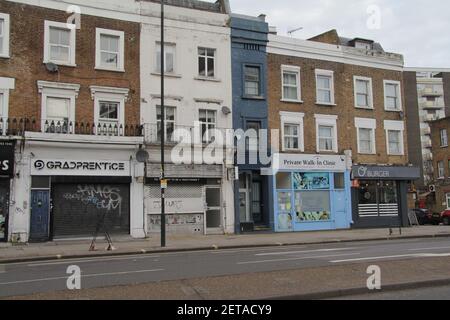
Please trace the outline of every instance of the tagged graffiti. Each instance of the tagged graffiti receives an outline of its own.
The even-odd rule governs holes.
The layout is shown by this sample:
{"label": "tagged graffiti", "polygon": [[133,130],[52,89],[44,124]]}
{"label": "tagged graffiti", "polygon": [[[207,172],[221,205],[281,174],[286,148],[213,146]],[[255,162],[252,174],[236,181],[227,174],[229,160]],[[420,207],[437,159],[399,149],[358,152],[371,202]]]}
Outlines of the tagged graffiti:
{"label": "tagged graffiti", "polygon": [[76,193],[67,193],[63,195],[64,199],[72,201],[79,201],[86,205],[91,205],[95,206],[99,209],[110,211],[114,210],[119,209],[119,215],[121,212],[122,198],[120,194],[120,190],[107,185],[103,186],[97,185],[78,185]]}

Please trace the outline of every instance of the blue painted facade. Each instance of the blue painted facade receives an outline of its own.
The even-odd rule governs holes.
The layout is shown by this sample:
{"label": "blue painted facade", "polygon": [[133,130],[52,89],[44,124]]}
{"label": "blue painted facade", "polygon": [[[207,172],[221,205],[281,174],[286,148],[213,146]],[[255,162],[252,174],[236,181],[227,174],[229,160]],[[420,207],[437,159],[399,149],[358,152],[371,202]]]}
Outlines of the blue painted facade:
{"label": "blue painted facade", "polygon": [[[231,30],[232,46],[231,50],[232,62],[233,115],[233,129],[244,129],[253,128],[268,129],[267,75],[267,55],[266,50],[269,28],[263,17],[256,18],[238,15],[231,15]],[[235,180],[235,233],[267,229],[274,230],[273,213],[273,182],[272,177],[260,176],[262,164],[237,164],[239,171],[239,180]],[[255,89],[252,84],[250,89],[246,91],[246,72],[250,69],[259,71],[259,85]]]}

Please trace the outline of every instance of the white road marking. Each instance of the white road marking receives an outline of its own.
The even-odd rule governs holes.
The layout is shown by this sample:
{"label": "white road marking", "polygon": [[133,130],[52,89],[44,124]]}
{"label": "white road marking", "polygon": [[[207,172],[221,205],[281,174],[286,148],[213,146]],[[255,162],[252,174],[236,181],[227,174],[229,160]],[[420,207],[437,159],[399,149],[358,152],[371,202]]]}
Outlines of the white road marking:
{"label": "white road marking", "polygon": [[[85,278],[94,277],[110,276],[117,275],[135,274],[142,273],[146,273],[164,271],[164,269],[153,269],[151,270],[127,271],[123,272],[106,273],[81,275],[81,279]],[[0,285],[4,285],[21,284],[26,283],[41,282],[66,279],[69,277],[65,276],[64,277],[60,277],[46,278],[39,279],[25,280],[9,282],[0,283]]]}
{"label": "white road marking", "polygon": [[422,253],[420,254],[413,254],[397,255],[387,256],[371,257],[359,258],[342,260],[338,260],[330,261],[330,263],[355,262],[358,261],[383,260],[385,259],[402,258],[421,258],[442,257],[450,257],[450,253],[436,254],[426,253]]}
{"label": "white road marking", "polygon": [[140,255],[138,256],[128,256],[113,258],[107,258],[109,257],[101,258],[97,258],[75,259],[70,259],[61,261],[53,262],[46,262],[29,264],[26,266],[31,267],[47,266],[54,265],[58,265],[75,264],[79,263],[98,262],[120,261],[123,260],[136,260],[149,259],[158,258],[161,256],[153,256],[155,255],[148,256],[144,256]]}
{"label": "white road marking", "polygon": [[334,257],[345,256],[359,255],[362,253],[350,253],[348,254],[329,255],[315,256],[299,257],[295,258],[275,259],[268,260],[252,261],[241,262],[237,262],[238,265],[257,264],[264,263],[268,263],[279,262],[288,261],[305,260],[309,259],[328,258]]}
{"label": "white road marking", "polygon": [[[276,252],[268,253],[264,253],[254,254],[257,256],[264,256],[277,255],[296,254],[305,253],[324,252],[343,251],[349,250],[353,250],[358,249],[356,248],[337,248],[335,249],[318,249],[314,250],[296,251]],[[361,249],[361,248],[357,248],[359,249]]]}
{"label": "white road marking", "polygon": [[410,251],[420,251],[431,250],[435,250],[450,249],[450,246],[446,246],[448,247],[432,247],[428,248],[412,249],[407,249]]}

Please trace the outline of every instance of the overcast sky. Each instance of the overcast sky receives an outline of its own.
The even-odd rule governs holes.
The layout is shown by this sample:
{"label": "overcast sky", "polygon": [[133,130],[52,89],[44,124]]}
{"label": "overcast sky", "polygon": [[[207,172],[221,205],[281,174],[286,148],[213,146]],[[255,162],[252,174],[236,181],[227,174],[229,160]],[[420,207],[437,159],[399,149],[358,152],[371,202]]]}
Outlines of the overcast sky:
{"label": "overcast sky", "polygon": [[[407,67],[441,67],[450,68],[450,1],[446,0],[230,0],[233,12],[257,16],[262,13],[266,14],[270,25],[277,26],[279,34],[286,35],[287,31],[301,27],[305,28],[295,33],[293,37],[305,39],[331,29],[337,29],[340,36],[369,38],[381,43],[386,51],[404,54]],[[377,9],[380,13],[378,20]]]}

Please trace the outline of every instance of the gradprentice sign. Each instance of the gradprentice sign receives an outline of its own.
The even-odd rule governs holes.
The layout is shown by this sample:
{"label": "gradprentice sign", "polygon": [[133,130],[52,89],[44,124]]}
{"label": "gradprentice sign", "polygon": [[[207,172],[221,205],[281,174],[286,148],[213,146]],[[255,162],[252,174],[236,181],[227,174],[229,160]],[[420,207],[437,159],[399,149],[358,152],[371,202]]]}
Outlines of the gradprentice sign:
{"label": "gradprentice sign", "polygon": [[129,176],[130,172],[130,167],[129,162],[125,161],[94,160],[58,160],[36,159],[32,161],[31,175],[52,176],[65,175],[88,176]]}

